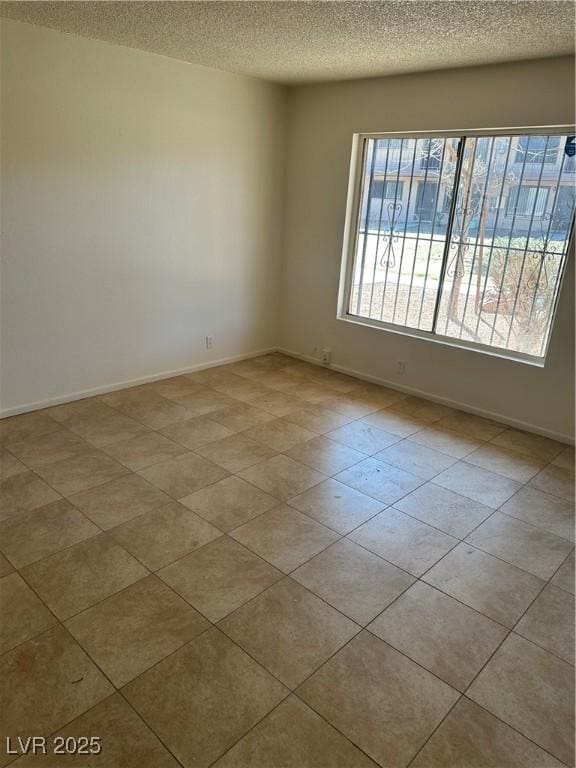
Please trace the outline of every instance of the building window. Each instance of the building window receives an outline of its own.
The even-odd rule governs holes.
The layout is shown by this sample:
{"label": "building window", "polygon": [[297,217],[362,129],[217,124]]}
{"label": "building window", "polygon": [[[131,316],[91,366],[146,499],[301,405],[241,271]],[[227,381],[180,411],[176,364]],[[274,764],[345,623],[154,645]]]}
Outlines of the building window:
{"label": "building window", "polygon": [[483,134],[458,136],[452,134],[421,137],[358,136],[353,195],[348,211],[346,265],[339,317],[365,324],[542,364],[544,360],[573,227],[575,200],[573,175],[564,150],[566,135]]}
{"label": "building window", "polygon": [[508,197],[507,211],[507,215],[526,216],[533,216],[542,217],[546,212],[549,189],[546,187],[539,187],[531,185],[513,186]]}
{"label": "building window", "polygon": [[401,199],[403,194],[403,181],[392,181],[381,179],[375,179],[374,185],[373,196],[377,198],[383,198],[388,200]]}
{"label": "building window", "polygon": [[556,164],[558,156],[558,150],[560,146],[560,137],[556,136],[531,135],[518,137],[515,158],[516,163],[525,164]]}

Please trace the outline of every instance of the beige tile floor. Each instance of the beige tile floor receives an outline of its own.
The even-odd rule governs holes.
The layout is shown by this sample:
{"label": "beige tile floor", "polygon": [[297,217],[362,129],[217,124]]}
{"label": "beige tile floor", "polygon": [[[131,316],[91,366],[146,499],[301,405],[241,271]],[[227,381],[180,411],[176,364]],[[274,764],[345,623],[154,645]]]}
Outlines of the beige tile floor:
{"label": "beige tile floor", "polygon": [[[0,421],[0,738],[0,765],[109,768],[369,768],[539,768],[574,765],[574,451],[559,443],[279,355],[270,355]],[[100,736],[102,754],[16,757],[5,753],[5,736]]]}

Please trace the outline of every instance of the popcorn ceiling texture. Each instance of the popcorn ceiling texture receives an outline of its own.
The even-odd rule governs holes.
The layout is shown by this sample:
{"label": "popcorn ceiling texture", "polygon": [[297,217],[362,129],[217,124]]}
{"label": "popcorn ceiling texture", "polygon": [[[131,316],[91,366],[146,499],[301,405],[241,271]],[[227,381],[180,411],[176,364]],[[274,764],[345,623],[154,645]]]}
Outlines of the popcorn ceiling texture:
{"label": "popcorn ceiling texture", "polygon": [[193,63],[288,84],[357,78],[563,55],[574,52],[574,3],[561,0],[426,0],[397,0],[354,2],[253,2],[246,0],[239,2],[0,2],[0,16],[152,52]]}

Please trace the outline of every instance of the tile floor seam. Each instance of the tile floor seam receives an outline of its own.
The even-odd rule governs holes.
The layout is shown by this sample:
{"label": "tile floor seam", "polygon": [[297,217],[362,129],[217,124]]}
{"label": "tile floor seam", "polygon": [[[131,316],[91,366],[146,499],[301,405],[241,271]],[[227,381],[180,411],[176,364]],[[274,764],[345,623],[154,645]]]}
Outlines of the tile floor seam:
{"label": "tile floor seam", "polygon": [[[468,700],[475,701],[466,695],[476,680],[508,639],[514,632],[515,628],[544,590],[549,582],[546,582],[520,616],[512,627],[507,628],[507,633],[493,651],[487,660],[477,672],[462,693]],[[534,743],[539,747],[550,754],[547,750],[528,736],[520,731],[512,725],[501,718],[500,716],[483,706],[482,708],[489,712],[493,716]],[[524,640],[539,648],[539,646],[518,634]],[[552,579],[561,566],[560,564],[551,578]],[[545,649],[541,649],[546,653],[551,653]],[[562,660],[568,666],[572,666],[567,662]]]}
{"label": "tile floor seam", "polygon": [[[423,581],[426,585],[429,582],[425,582],[423,578],[428,571],[432,569],[432,568],[443,560],[458,544],[459,543],[465,543],[469,546],[472,546],[473,548],[483,552],[485,550],[481,550],[477,547],[474,547],[474,545],[471,545],[463,539],[458,539],[458,543],[456,544],[447,552],[435,563],[431,566],[422,574],[418,577],[408,571],[404,571],[406,570],[401,568],[399,569],[402,570],[406,573],[412,578],[414,578],[419,581]],[[344,538],[348,538],[349,534],[353,532],[363,525],[364,523],[369,521],[367,520],[360,524],[354,529],[348,533],[344,535],[339,535],[339,540],[335,541],[330,545],[322,550],[320,552],[313,555],[307,560],[303,562],[291,571],[287,573],[283,572],[285,576],[289,575],[302,566],[309,562],[313,559],[319,554],[340,541]],[[372,554],[375,555],[385,562],[395,567],[400,568],[397,565],[388,560],[387,560],[377,553],[370,550],[365,547],[357,542],[353,542],[356,543],[356,544]],[[257,518],[262,516],[276,508],[283,505],[284,504],[289,504],[290,499],[287,499],[289,500],[285,502],[281,502],[270,510],[267,510],[254,518],[252,519],[257,519]],[[270,565],[274,567],[276,567],[256,552],[250,548],[247,544],[242,544],[254,554],[259,557]],[[88,608],[91,608],[107,599],[107,598],[112,596],[113,595],[108,595],[108,596],[88,607],[79,612],[80,613],[84,612],[84,610],[88,610]],[[523,570],[506,561],[504,561],[497,557],[489,553],[485,553],[490,556],[500,560],[508,565],[518,569],[519,570]],[[129,552],[128,553],[129,555],[133,557],[137,560],[149,571],[149,575],[156,572],[152,571],[145,566],[141,561]],[[388,505],[385,509],[378,512],[372,517],[374,517],[383,512],[387,509],[391,507],[393,507],[393,505]],[[59,554],[60,551],[64,551],[76,545],[70,545],[72,546],[51,554]],[[492,514],[488,516],[489,517],[485,519],[487,520],[491,518],[495,512],[500,511],[497,509],[495,509]],[[190,552],[183,554],[180,558],[177,558],[177,560],[181,559],[186,556],[192,553]],[[488,618],[492,618],[475,609],[472,610],[474,610],[481,615],[485,616]],[[237,529],[233,529],[229,532],[221,532],[225,535],[232,532]],[[107,530],[105,530],[101,529],[103,534],[108,535]],[[191,550],[193,551],[197,551],[202,548],[207,545],[206,544],[201,547],[200,547],[196,550]],[[434,588],[439,589],[437,590],[444,593],[442,594],[448,594],[443,592],[444,591],[436,587]],[[66,621],[67,620],[78,614],[74,614],[73,616],[67,617]],[[447,596],[452,597],[460,602],[463,602],[450,595]],[[138,515],[131,519],[136,519],[136,517],[140,517],[142,515]],[[301,514],[303,514],[309,517],[305,512],[301,512]],[[121,591],[128,588],[129,587],[124,587]],[[125,548],[118,544],[122,549],[126,549]],[[476,528],[468,534],[469,536]],[[48,555],[45,557],[49,557],[53,555]],[[333,475],[330,479],[334,479]],[[483,523],[479,523],[478,527]],[[553,578],[554,574],[549,578]],[[466,603],[462,603],[463,605],[467,605]],[[453,536],[452,536],[452,538],[458,538]],[[88,539],[83,540],[87,542]],[[569,558],[570,554],[566,556]],[[45,559],[47,558],[41,558],[41,560]],[[170,565],[173,563],[170,563],[166,565]],[[140,582],[141,579],[136,580]],[[497,620],[491,619],[495,622]],[[147,577],[143,576],[142,579]],[[424,523],[424,525],[429,525],[425,523]],[[179,597],[183,597],[180,594]],[[472,607],[470,606],[466,606],[470,608]],[[119,594],[117,593],[111,593],[114,594]],[[313,520],[315,519],[311,518],[309,518]],[[240,527],[242,526],[236,526],[238,527],[236,528]],[[206,486],[204,487],[208,487],[210,486]],[[295,511],[299,511],[301,510],[297,510]],[[142,513],[140,514],[144,514],[146,513]],[[402,514],[406,514],[408,513],[404,513]],[[313,522],[317,522],[319,521],[315,521]],[[432,527],[434,526],[430,526],[428,527]],[[96,534],[94,535],[98,535],[100,534]],[[88,538],[92,538],[94,537],[90,537]],[[207,542],[207,544],[209,543],[211,542]],[[40,561],[36,561],[34,562],[38,562]],[[312,594],[316,594],[314,593],[312,592]],[[421,486],[418,487],[422,487],[422,484]],[[321,523],[318,524],[322,525]],[[443,533],[445,532],[440,531]],[[234,541],[236,541],[235,538]],[[349,540],[352,541],[352,539]],[[325,481],[320,481],[323,482]],[[213,485],[216,483],[212,484]],[[374,518],[369,518],[372,519]],[[418,518],[413,518],[416,519]],[[484,522],[486,521],[481,521]],[[322,526],[325,527],[327,526]],[[331,530],[333,529],[328,529]],[[334,532],[337,533],[339,532]],[[172,561],[175,562],[177,561]],[[161,566],[164,567],[166,566]],[[427,585],[430,586],[432,585]],[[330,606],[333,607],[335,606]],[[349,618],[351,617],[346,617]],[[499,623],[501,622],[496,622]],[[504,626],[506,625],[501,625]]]}
{"label": "tile floor seam", "polygon": [[[382,766],[382,768],[388,768],[388,766],[383,766],[376,758],[371,756],[363,750],[359,743],[355,742],[348,736],[335,724],[326,719],[312,704],[300,696],[299,689],[315,675],[334,657],[343,650],[362,633],[360,631],[351,638],[340,648],[332,654],[315,670],[292,691],[293,695],[297,696],[303,703],[314,711],[340,733],[350,740],[356,747],[362,751],[375,763]],[[376,635],[366,628],[362,628],[363,631],[368,631],[372,637],[391,648],[395,652],[402,656],[412,663],[419,667],[427,673],[458,694],[457,699],[453,706],[462,698],[463,693],[454,688],[429,670],[399,650]],[[437,727],[441,725],[445,718],[444,717]],[[404,767],[409,768],[409,763]]]}
{"label": "tile floor seam", "polygon": [[[456,700],[433,730],[407,764],[404,768],[409,768],[417,758],[419,754],[423,751],[428,743],[434,735],[441,727],[447,719],[450,714],[456,706],[462,699],[465,695],[459,691],[459,695]],[[447,765],[445,768],[449,768]]]}
{"label": "tile floor seam", "polygon": [[[507,631],[503,638],[497,645],[484,663],[470,681],[464,690],[460,692],[460,696],[458,702],[463,697],[475,703],[474,700],[465,695],[470,689],[473,684],[497,653],[506,641],[513,633],[515,627],[529,609],[545,588],[547,584],[545,584],[525,610],[512,628],[508,628],[504,627]],[[529,737],[504,720],[499,716],[485,707],[481,707],[484,709],[491,715],[526,738],[551,755],[546,749],[536,742],[532,741]],[[423,749],[448,716],[449,712],[448,712],[439,724],[435,730],[431,733],[426,741],[422,746],[419,752]],[[410,763],[409,765],[405,768],[410,768]],[[555,575],[556,571],[555,572],[551,578]],[[550,755],[554,758],[556,756]],[[412,758],[415,759],[416,755]],[[561,567],[560,565],[557,570]]]}
{"label": "tile floor seam", "polygon": [[[533,599],[525,609],[523,613],[519,616],[516,622],[512,628],[501,625],[500,622],[495,622],[496,623],[503,627],[506,631],[506,635],[504,637],[501,642],[489,658],[482,667],[476,674],[463,693],[459,691],[458,690],[459,695],[456,701],[452,707],[450,709],[445,715],[441,722],[438,724],[432,733],[429,734],[426,740],[415,755],[410,760],[409,764],[411,764],[424,747],[432,737],[434,733],[435,733],[445,720],[456,704],[464,697],[466,697],[468,701],[469,700],[466,696],[466,691],[468,691],[470,687],[473,683],[474,681],[483,670],[486,666],[490,662],[494,655],[507,639],[513,634],[518,637],[521,637],[523,641],[528,642],[535,647],[540,649],[542,652],[547,654],[561,661],[564,661],[564,663],[569,665],[570,667],[570,664],[560,657],[557,656],[554,652],[550,651],[547,649],[543,648],[533,641],[526,638],[518,632],[516,630],[520,621],[521,621],[526,614],[531,608],[536,601],[542,594],[546,588],[550,585],[552,581],[556,576],[559,570],[564,566],[571,556],[574,551],[574,543],[569,540],[559,536],[556,534],[552,534],[554,535],[558,538],[571,544],[572,546],[571,550],[567,553],[565,557],[562,561],[557,567],[553,574],[548,578],[547,579],[543,579],[540,577],[536,577],[539,578],[543,582],[542,586],[536,595]],[[441,557],[438,561],[424,572],[420,577],[416,577],[412,574],[400,568],[399,570],[403,571],[403,572],[408,574],[412,579],[414,579],[413,583],[411,584],[402,591],[399,595],[395,597],[393,601],[386,606],[377,616],[379,616],[383,613],[398,599],[409,589],[415,584],[419,581],[421,581],[425,584],[427,584],[427,582],[423,581],[423,578],[428,571],[440,562],[445,557],[451,552],[453,551],[454,547],[458,546],[458,543],[462,543],[473,548],[474,549],[484,553],[489,556],[495,558],[493,559],[499,560],[502,562],[523,572],[526,573],[530,574],[530,572],[523,569],[518,566],[517,566],[512,563],[510,563],[506,560],[504,560],[496,555],[494,555],[491,553],[486,552],[480,547],[475,546],[474,544],[470,544],[466,539],[470,536],[471,536],[473,532],[485,522],[489,520],[498,512],[502,514],[508,514],[504,512],[501,512],[501,506],[493,510],[490,515],[489,515],[469,532],[467,534],[463,539],[452,535],[452,539],[453,538],[457,540],[457,542],[451,550]],[[180,599],[182,599],[195,610],[201,615],[208,621],[208,625],[205,630],[204,630],[189,641],[180,646],[172,652],[166,656],[164,657],[155,664],[143,671],[141,674],[145,674],[147,672],[155,666],[163,661],[174,653],[176,653],[188,644],[193,642],[199,637],[207,631],[213,627],[216,627],[224,636],[228,637],[231,642],[235,645],[241,649],[241,651],[252,658],[254,658],[252,656],[237,643],[231,638],[221,629],[218,627],[218,623],[211,622],[207,617],[205,617],[203,613],[196,608],[178,593],[170,587],[171,586],[165,583],[157,574],[158,569],[155,571],[153,571],[145,566],[144,566],[148,573],[146,576],[143,576],[135,582],[127,587],[121,588],[123,589],[119,591],[107,596],[93,605],[81,610],[77,614],[73,614],[76,616],[79,613],[83,613],[93,607],[100,604],[100,602],[103,602],[114,595],[118,594],[130,588],[134,583],[138,583],[138,582],[152,574],[156,576],[157,579],[161,581],[164,585],[169,587]],[[372,636],[377,637],[372,631],[368,629],[364,626],[360,624],[355,620],[345,614],[334,606],[329,603],[320,596],[315,593],[314,591],[303,585],[300,585],[301,587],[314,596],[319,599],[332,609],[336,611],[343,616],[348,620],[351,621],[359,627],[359,629],[357,633],[353,635],[353,637],[348,640],[345,644],[338,649],[327,659],[317,668],[312,672],[310,674],[306,679],[300,683],[294,691],[295,692],[288,693],[286,697],[282,699],[283,700],[271,710],[268,712],[256,723],[235,742],[235,744],[239,742],[240,741],[263,720],[283,702],[292,695],[293,695],[301,701],[303,701],[298,695],[296,691],[298,690],[299,686],[304,684],[307,680],[318,672],[329,660],[331,658],[338,653],[344,649],[349,642],[358,637],[358,636],[362,631],[364,629],[372,635]],[[258,597],[266,591],[276,584],[281,583],[284,579],[289,578],[291,578],[292,574],[301,567],[315,558],[321,556],[323,552],[327,551],[338,544],[344,539],[351,541],[351,539],[348,539],[348,536],[367,522],[374,517],[382,513],[387,509],[392,508],[390,507],[394,508],[394,504],[395,504],[407,495],[417,489],[416,488],[406,494],[405,494],[392,504],[388,505],[385,506],[384,509],[377,512],[370,518],[369,519],[364,521],[350,531],[345,534],[340,534],[339,532],[329,528],[329,526],[323,526],[334,533],[339,537],[328,546],[318,552],[303,562],[287,573],[283,573],[282,577],[276,582],[275,581],[273,585],[271,585],[257,595],[252,598],[248,601],[247,601],[233,611],[226,615],[229,615],[227,616],[233,615],[236,611],[241,609],[241,608],[249,603]],[[515,492],[507,501],[508,501],[512,498],[521,490],[527,487],[534,488],[539,491],[539,492],[552,497],[559,500],[565,501],[567,500],[563,497],[552,494],[547,491],[542,491],[534,486],[531,485],[531,480],[532,480],[534,476],[519,484],[519,488]],[[31,472],[42,480],[47,486],[51,488],[55,491],[59,498],[55,501],[61,500],[62,498],[67,500],[70,504],[71,503],[74,508],[74,510],[78,508],[73,504],[70,501],[69,497],[65,496],[55,489],[40,476],[35,472],[33,468],[28,467],[24,462],[22,462],[27,468],[27,470]],[[427,672],[443,682],[445,685],[449,685],[443,680],[425,667],[412,659],[411,658],[411,657],[395,648],[394,646],[388,643],[387,643],[380,638],[377,638],[382,642],[384,642],[392,648],[397,652],[409,659],[415,664],[423,669],[425,669]],[[56,618],[57,625],[64,627],[68,634],[73,640],[87,655],[92,661],[99,670],[100,668],[98,665],[92,658],[88,652],[88,651],[83,648],[82,644],[77,641],[71,634],[67,629],[65,625],[63,620],[58,619],[58,617],[54,617]],[[151,732],[155,734],[156,738],[160,739],[160,742],[163,743],[159,736],[158,735],[154,730],[142,717],[132,706],[125,698],[121,690],[117,688],[114,684],[112,684],[115,691],[119,692],[123,699],[123,700],[127,701],[127,703],[133,711],[135,711],[137,715],[142,721],[146,723],[147,727],[151,730]],[[254,555],[264,562],[269,562],[259,554],[258,553],[251,550],[249,546],[240,542],[236,542],[237,541],[230,536],[229,537],[229,532],[230,533],[237,529],[232,529],[230,532],[226,531],[222,531],[223,535],[228,537],[228,539],[240,544],[242,546],[246,547],[247,550],[252,551]],[[14,566],[14,571],[19,574],[24,581],[27,585],[38,598],[43,605],[55,616],[49,607],[45,602],[36,592],[26,580],[20,573],[20,569],[15,567]],[[69,432],[85,442],[89,449],[93,450],[93,451],[106,454],[105,453],[102,449],[95,446],[87,441],[81,436],[78,435],[70,430],[68,430]],[[391,562],[387,560],[376,553],[361,545],[356,542],[354,542],[355,544],[363,549],[368,552],[377,557],[381,560],[386,563],[389,563],[393,566],[397,568],[399,567],[394,564],[395,563],[390,563]],[[500,435],[506,432],[508,428],[507,427],[503,427],[501,431],[497,435],[493,436],[488,440],[483,441],[479,441],[479,447],[483,446],[484,445],[492,443],[495,438]],[[503,720],[484,708],[484,707],[481,708],[486,710],[484,711],[490,712],[491,715],[500,721],[500,722],[505,723],[505,725],[521,735],[525,738],[529,738],[512,726],[507,723]],[[466,456],[458,458],[451,456],[448,454],[442,454],[448,456],[449,456],[454,459],[452,466],[455,464],[459,462],[463,462],[470,465],[471,466],[476,467],[477,465],[470,464],[470,463],[466,461],[466,457],[470,455],[471,454],[466,454]],[[331,723],[319,713],[317,713],[321,718],[324,722],[328,723],[331,728],[333,728],[340,733],[345,739],[351,743],[355,743],[351,741],[351,740]],[[14,647],[18,647],[23,644],[27,642],[35,637],[38,637],[50,631],[55,629],[55,626],[52,626],[38,634],[33,636],[33,638],[29,638],[16,646]],[[186,553],[174,561],[171,561],[170,565],[175,562],[195,552],[199,551],[204,548],[202,547],[208,546],[209,542],[200,547],[194,550],[191,550],[191,552]],[[459,600],[450,595],[447,597],[449,597],[453,600],[455,600],[465,606],[471,610],[473,610],[481,616],[486,616],[486,614],[484,614]],[[434,478],[435,478],[441,473],[435,473],[431,478],[423,479],[421,484],[417,486],[417,488],[421,488],[428,483],[432,482]],[[290,507],[290,501],[295,497],[290,497],[290,498],[284,501],[285,500],[278,500],[278,504],[271,509],[275,509],[279,506],[286,504]],[[393,445],[397,445],[400,444],[405,441],[410,439],[413,435],[409,435],[405,436],[401,436]],[[324,482],[328,479],[334,479],[338,473],[338,472],[331,474],[321,473],[324,477],[325,478],[319,482]],[[300,510],[295,510],[297,511],[301,514],[305,515],[306,517],[320,525],[324,525],[322,523],[318,523],[320,522],[314,518],[306,513],[307,512],[303,512]],[[543,471],[547,468],[551,466],[557,466],[553,464],[553,460],[549,460],[547,464],[544,464],[542,468],[539,472]],[[437,424],[438,420],[434,421],[436,422],[432,422],[428,423],[419,430],[417,431],[421,431],[425,429],[429,428],[435,424]],[[151,429],[146,425],[142,422],[137,422],[144,425],[150,432],[159,433],[160,433],[160,429],[158,428]],[[446,532],[441,529],[436,529],[436,526],[432,526],[427,523],[422,523],[424,522],[420,520],[418,521],[429,527],[439,531],[445,534],[446,536]],[[25,510],[26,513],[35,511],[35,510],[49,505],[40,505],[39,507],[35,507],[31,509],[27,510]],[[266,670],[266,671],[269,675],[273,674],[268,670],[261,664],[255,659],[253,660],[261,667]],[[108,535],[108,531],[112,529],[107,529],[105,530],[100,528],[100,526],[96,526],[98,529],[104,533],[104,535]],[[557,454],[555,454],[554,458],[556,458],[565,450],[563,447],[559,449]],[[365,416],[361,417],[359,417],[355,419],[348,423],[358,422],[356,421],[362,421]],[[114,480],[111,480],[93,487],[95,488],[103,486],[101,485],[105,485],[108,483],[114,482]],[[134,475],[138,475],[138,472],[130,470],[129,469],[124,467],[124,465],[120,465],[122,466],[130,472],[130,474]],[[372,413],[376,413],[377,412],[386,410],[388,406],[384,408],[379,408],[374,411],[370,412]],[[544,530],[535,526],[530,523],[525,523],[536,530]],[[226,754],[226,752],[232,749],[232,746],[227,749],[225,753],[223,753],[213,762],[217,762],[222,756],[222,754]],[[74,545],[70,545],[70,546],[65,548],[62,550],[58,550],[58,552],[52,554],[56,554],[60,552],[65,551],[71,547],[76,546]],[[550,753],[538,744],[530,739],[529,739],[533,744],[537,744],[537,746],[550,754],[552,753]],[[14,458],[18,459],[18,457],[13,455],[10,451],[10,450],[4,447],[3,450],[6,450],[8,454],[14,456]],[[381,463],[387,464],[392,467],[398,469],[403,469],[400,467],[396,467],[392,464],[388,464],[388,462],[384,461]],[[130,518],[130,520],[136,519],[147,513],[141,513],[138,515],[134,516],[134,518]],[[375,453],[371,454],[367,454],[366,456],[371,458],[376,456],[375,455],[380,451],[376,451]],[[365,459],[359,459],[358,461],[351,465],[349,465],[350,467],[354,466],[364,460]],[[557,587],[560,589],[566,594],[570,594],[571,593],[567,590],[563,589],[562,587]],[[141,560],[130,553],[129,553],[134,559],[143,564]],[[470,436],[465,434],[466,433],[462,433],[462,437],[467,437],[470,439],[475,439]],[[397,510],[399,511],[403,514],[407,515],[409,517],[414,517],[408,513],[401,511],[403,510]],[[313,707],[312,707],[306,702],[304,702],[304,704],[314,711],[315,711]],[[229,473],[228,477],[229,476],[238,476],[238,473]],[[82,510],[78,510],[78,511],[81,515],[87,519]],[[265,514],[272,510],[266,510],[268,511],[264,512],[256,517],[260,517]],[[443,594],[447,594],[442,591],[444,590],[442,590],[437,588],[438,587],[434,587],[432,588],[436,589]],[[299,463],[304,465],[305,466],[309,466],[305,463],[307,462],[299,461]],[[216,481],[216,483],[212,483],[207,486],[203,486],[206,487],[210,487],[208,486],[214,485],[220,481]],[[442,453],[442,451],[437,451],[439,450],[435,448],[429,450],[433,450],[439,452],[437,453]],[[101,670],[100,670],[104,675],[105,679],[108,679],[107,675]],[[501,474],[494,470],[489,470],[487,471],[492,471],[496,474]],[[512,479],[504,475],[500,475],[500,476],[508,479]],[[127,415],[124,412],[120,410],[120,412],[123,416]],[[365,754],[362,749],[359,745],[357,745],[358,749],[359,749]],[[374,498],[376,497],[372,497],[368,494],[363,494],[370,498]],[[66,726],[58,726],[60,727],[56,730],[61,730],[61,729]],[[322,433],[318,436],[326,437],[326,435]],[[474,453],[474,450],[478,450],[478,448],[474,448],[470,453]],[[511,515],[507,515],[513,519],[517,519],[519,518],[515,518]],[[494,622],[496,620],[492,619],[491,618],[491,617],[486,617],[489,619]],[[15,649],[11,649],[7,651],[4,653],[8,653]],[[67,617],[65,621],[69,621],[71,617]],[[210,386],[205,389],[212,390]],[[244,401],[238,401],[241,403],[245,405]],[[89,538],[84,540],[84,541],[88,540],[93,537],[87,537]],[[173,402],[166,398],[167,402]],[[180,499],[175,499],[177,501],[175,502],[180,502]],[[384,503],[377,499],[376,499],[379,503]],[[333,442],[337,444],[338,444],[337,441],[331,441]],[[202,458],[206,461],[210,461],[205,459],[204,458],[204,457],[200,457]],[[126,474],[124,474],[124,478],[125,477],[129,476]],[[138,678],[141,675],[138,675],[134,680]],[[68,428],[63,426],[63,430]],[[165,745],[169,752],[170,752],[169,748]],[[369,759],[374,759],[372,758],[368,755]],[[378,461],[382,461],[381,459],[377,459]],[[467,498],[469,497],[463,496],[463,498]],[[412,519],[418,520],[418,518],[414,518]],[[52,555],[48,555],[45,557],[49,557]],[[268,563],[274,567],[272,563]],[[313,403],[308,404],[313,406]],[[189,452],[194,453],[194,450]],[[448,687],[453,688],[453,685]],[[136,419],[134,419],[134,421],[139,421]],[[516,453],[513,451],[511,451],[511,453]],[[283,451],[284,455],[287,453]],[[94,534],[94,536],[98,535],[100,534]],[[81,715],[76,716],[80,718]],[[160,394],[159,397],[163,397]],[[210,414],[206,414],[207,417]],[[183,421],[187,419],[185,419],[180,420]],[[186,448],[186,445],[182,447]],[[310,468],[314,469],[316,468],[312,467]],[[248,483],[250,482],[248,481],[244,481]],[[257,485],[253,487],[257,488]],[[170,497],[174,499],[175,498],[176,497]],[[195,418],[191,416],[190,418]],[[303,443],[299,443],[297,445],[301,444]],[[118,462],[116,462],[120,464],[122,463]],[[45,558],[40,558],[41,560]],[[110,694],[111,696],[115,694]],[[179,422],[174,422],[177,423],[181,423]],[[234,399],[233,397],[232,395],[232,399]],[[329,439],[331,438],[327,438],[325,439]],[[157,463],[161,463],[163,462],[159,462]],[[314,487],[316,486],[312,486],[310,487]],[[349,486],[347,487],[351,487],[353,486]],[[55,502],[51,502],[49,503],[53,503]],[[507,502],[503,502],[503,504],[505,503]],[[241,526],[237,526],[237,528],[239,527]],[[33,562],[37,562],[39,561],[35,561]],[[283,684],[286,688],[285,684]],[[84,714],[86,713],[82,713],[80,714]],[[417,443],[414,444],[418,445]],[[319,483],[315,484],[318,485]],[[123,547],[120,548],[124,549]],[[219,620],[222,621],[223,619]],[[271,676],[275,677],[274,675]],[[97,706],[97,703],[96,705],[93,706]],[[322,405],[321,402],[320,405]],[[347,485],[346,482],[345,485]],[[126,388],[129,389],[131,388]],[[315,430],[310,430],[313,431]],[[413,433],[416,434],[418,433]],[[314,438],[309,438],[312,439]],[[216,442],[218,441],[213,441]],[[308,441],[303,441],[306,442]],[[190,449],[185,449],[188,450]],[[516,454],[519,455],[521,454]],[[209,462],[212,463],[214,462]],[[218,466],[220,465],[215,465]],[[407,470],[402,470],[405,471]],[[118,479],[120,478],[115,478]],[[463,494],[458,494],[461,495]],[[258,518],[253,518],[256,519]],[[222,537],[217,537],[220,538]],[[165,564],[168,565],[170,564]],[[164,567],[166,566],[161,566]],[[432,585],[427,585],[430,586]],[[477,705],[480,706],[482,705]],[[88,711],[90,710],[85,710]],[[78,718],[73,718],[76,719]],[[557,759],[559,758],[554,758]]]}
{"label": "tile floor seam", "polygon": [[[75,546],[107,532],[90,519],[77,507],[73,503],[67,499],[61,498],[47,504],[28,510],[23,513],[25,515],[33,514],[54,504],[58,504],[64,501],[69,503],[77,513],[83,517],[88,522],[98,528],[98,531],[80,540],[68,545],[48,554],[19,566],[14,564],[0,542],[0,551],[11,564],[14,570],[19,572],[20,570],[45,560],[52,556],[71,549]],[[18,516],[12,516],[0,522],[0,531],[3,523],[13,520]]]}
{"label": "tile floor seam", "polygon": [[516,727],[505,721],[499,716],[487,709],[485,706],[470,698],[464,692],[461,698],[479,707],[489,714],[489,715],[505,725],[506,727],[511,729],[525,739],[532,743],[542,751],[547,753],[551,758],[559,763],[566,768],[573,768],[573,766],[569,766],[553,754],[546,748],[521,731]]}

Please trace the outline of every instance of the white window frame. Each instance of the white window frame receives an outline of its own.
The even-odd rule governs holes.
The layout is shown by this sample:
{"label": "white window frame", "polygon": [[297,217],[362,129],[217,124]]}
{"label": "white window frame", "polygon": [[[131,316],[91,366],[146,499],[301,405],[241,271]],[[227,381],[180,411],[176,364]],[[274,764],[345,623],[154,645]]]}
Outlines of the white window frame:
{"label": "white window frame", "polygon": [[558,303],[563,290],[568,261],[573,255],[575,233],[573,224],[569,237],[566,257],[559,283],[557,295],[552,311],[552,318],[545,350],[542,357],[450,337],[428,331],[406,327],[371,318],[365,318],[349,313],[349,299],[351,294],[352,276],[359,232],[358,222],[360,214],[365,146],[368,139],[403,138],[414,138],[419,139],[429,137],[443,138],[533,134],[560,135],[575,135],[576,129],[572,124],[539,126],[475,129],[383,132],[357,133],[353,136],[340,275],[338,299],[337,319],[352,324],[374,328],[392,333],[419,339],[539,367],[544,367],[556,322]]}

